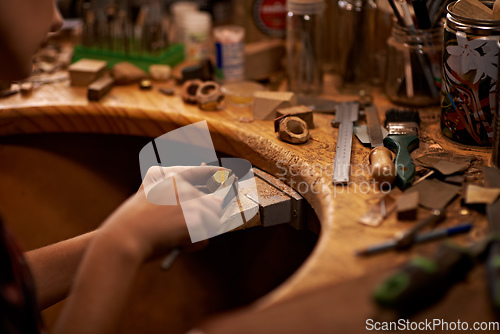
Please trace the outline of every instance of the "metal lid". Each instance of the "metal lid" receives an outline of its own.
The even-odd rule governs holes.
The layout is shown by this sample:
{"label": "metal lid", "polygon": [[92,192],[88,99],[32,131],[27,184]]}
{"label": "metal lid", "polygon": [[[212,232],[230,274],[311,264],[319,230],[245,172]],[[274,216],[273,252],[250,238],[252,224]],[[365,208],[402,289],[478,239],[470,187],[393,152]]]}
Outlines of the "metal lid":
{"label": "metal lid", "polygon": [[325,10],[326,6],[324,0],[287,0],[287,7],[288,11],[297,14],[301,15],[318,14]]}

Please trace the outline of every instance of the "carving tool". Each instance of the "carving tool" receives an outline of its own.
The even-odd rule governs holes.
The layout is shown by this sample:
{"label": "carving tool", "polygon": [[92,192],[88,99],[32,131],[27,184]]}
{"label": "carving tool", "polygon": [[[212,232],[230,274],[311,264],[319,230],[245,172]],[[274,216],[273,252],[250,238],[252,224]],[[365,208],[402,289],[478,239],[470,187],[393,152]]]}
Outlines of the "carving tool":
{"label": "carving tool", "polygon": [[[500,240],[495,240],[491,244],[487,260],[487,273],[489,285],[490,298],[495,312],[497,316],[500,316]],[[493,233],[500,233],[500,199],[498,199],[492,204],[486,206],[486,211],[489,222],[490,231]],[[500,187],[500,171],[494,167],[484,167],[485,186],[489,187]]]}
{"label": "carving tool", "polygon": [[339,124],[335,160],[334,160],[333,183],[336,184],[345,184],[349,182],[350,164],[353,130],[353,122],[357,121],[359,109],[359,102],[347,102],[345,103],[341,103],[337,106],[335,122]]}
{"label": "carving tool", "polygon": [[463,280],[474,265],[476,259],[486,248],[487,243],[481,242],[481,247],[479,251],[469,248],[464,248],[451,244],[444,243],[433,258],[429,258],[420,256],[412,259],[397,272],[384,281],[376,290],[374,294],[374,298],[377,303],[383,307],[393,309],[405,316],[409,315],[430,305],[442,298],[448,289],[457,282]]}
{"label": "carving tool", "polygon": [[371,166],[370,172],[372,177],[380,184],[388,183],[389,185],[393,183],[396,177],[396,172],[394,164],[392,161],[392,153],[388,148],[384,147],[383,140],[383,136],[376,107],[373,105],[365,107],[365,113],[367,118],[368,132],[372,149],[369,155],[369,159]]}
{"label": "carving tool", "polygon": [[413,183],[415,176],[415,167],[410,154],[411,151],[418,147],[419,142],[418,133],[418,129],[420,121],[418,111],[405,109],[403,110],[391,109],[386,112],[386,118],[385,125],[390,134],[384,140],[384,145],[392,150],[396,153],[394,161],[397,175],[396,180],[397,185],[403,190],[407,188]]}
{"label": "carving tool", "polygon": [[[469,232],[473,228],[471,223],[464,224],[449,228],[445,228],[431,231],[425,233],[419,234],[415,236],[414,243],[423,243],[456,235]],[[360,251],[356,252],[356,256],[365,256],[377,254],[386,251],[390,250],[397,249],[398,245],[398,240],[391,240],[382,243],[378,245],[372,246]]]}
{"label": "carving tool", "polygon": [[396,246],[399,249],[405,249],[411,246],[415,241],[418,232],[424,228],[428,226],[434,226],[445,219],[446,215],[444,210],[433,210],[432,214],[428,217],[423,219],[416,225],[398,236]]}

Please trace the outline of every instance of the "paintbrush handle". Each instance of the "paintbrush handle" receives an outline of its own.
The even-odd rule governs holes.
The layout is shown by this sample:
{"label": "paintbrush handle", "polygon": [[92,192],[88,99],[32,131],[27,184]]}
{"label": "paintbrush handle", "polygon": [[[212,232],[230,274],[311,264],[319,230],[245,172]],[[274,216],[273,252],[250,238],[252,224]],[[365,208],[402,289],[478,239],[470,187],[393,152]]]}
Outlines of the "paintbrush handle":
{"label": "paintbrush handle", "polygon": [[394,161],[396,169],[396,184],[403,190],[409,187],[413,183],[415,175],[415,167],[410,154],[411,151],[418,147],[419,140],[417,135],[388,135],[384,140],[384,145],[396,153]]}

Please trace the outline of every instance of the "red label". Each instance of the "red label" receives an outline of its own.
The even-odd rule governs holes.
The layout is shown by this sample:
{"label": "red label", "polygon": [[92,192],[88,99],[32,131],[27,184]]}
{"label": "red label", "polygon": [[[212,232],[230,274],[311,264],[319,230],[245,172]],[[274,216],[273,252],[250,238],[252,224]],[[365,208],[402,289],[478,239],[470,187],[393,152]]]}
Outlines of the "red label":
{"label": "red label", "polygon": [[254,15],[256,22],[257,26],[265,33],[275,37],[280,37],[284,36],[286,27],[286,12],[287,14],[286,0],[256,0],[254,6]]}

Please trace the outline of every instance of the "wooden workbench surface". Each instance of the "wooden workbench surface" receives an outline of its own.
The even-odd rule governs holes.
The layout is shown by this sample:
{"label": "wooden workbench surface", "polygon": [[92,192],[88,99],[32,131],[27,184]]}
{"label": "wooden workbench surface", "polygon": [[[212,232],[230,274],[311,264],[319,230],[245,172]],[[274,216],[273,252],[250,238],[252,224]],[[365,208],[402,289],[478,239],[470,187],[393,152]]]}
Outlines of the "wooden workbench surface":
{"label": "wooden workbench surface", "polygon": [[[321,227],[320,237],[313,252],[299,270],[277,289],[260,301],[261,307],[325,285],[347,281],[371,272],[383,270],[392,267],[408,258],[408,254],[391,252],[366,259],[358,258],[353,254],[357,250],[393,237],[394,233],[408,228],[408,224],[397,222],[394,214],[377,229],[357,224],[358,220],[382,195],[371,182],[366,170],[368,149],[354,139],[352,161],[354,172],[349,187],[333,186],[331,180],[335,153],[337,129],[331,127],[330,122],[335,116],[326,114],[314,114],[315,129],[311,129],[311,138],[307,144],[294,145],[281,142],[274,133],[272,122],[256,120],[250,123],[239,122],[240,117],[251,117],[251,110],[231,107],[215,112],[204,112],[193,106],[184,104],[178,96],[168,97],[158,92],[159,83],[150,91],[140,91],[136,85],[116,87],[98,103],[89,103],[86,98],[86,89],[70,87],[67,81],[40,86],[28,98],[19,94],[0,100],[0,136],[20,134],[47,133],[97,133],[157,137],[175,128],[203,120],[207,120],[216,150],[249,160],[254,165],[278,177],[285,178],[287,182],[305,197],[317,214]],[[422,110],[423,119],[424,147],[431,150],[445,149],[463,154],[473,154],[488,164],[490,151],[486,149],[460,147],[446,140],[440,135],[438,117],[439,107]],[[484,234],[486,229],[484,219],[471,214],[469,221],[474,219],[477,227],[474,233],[460,238],[465,242]],[[381,116],[391,105],[381,94],[374,91],[375,102]],[[354,98],[335,94],[329,97],[339,101]],[[461,217],[451,209],[449,224]],[[416,253],[424,249],[420,246],[415,248]]]}

